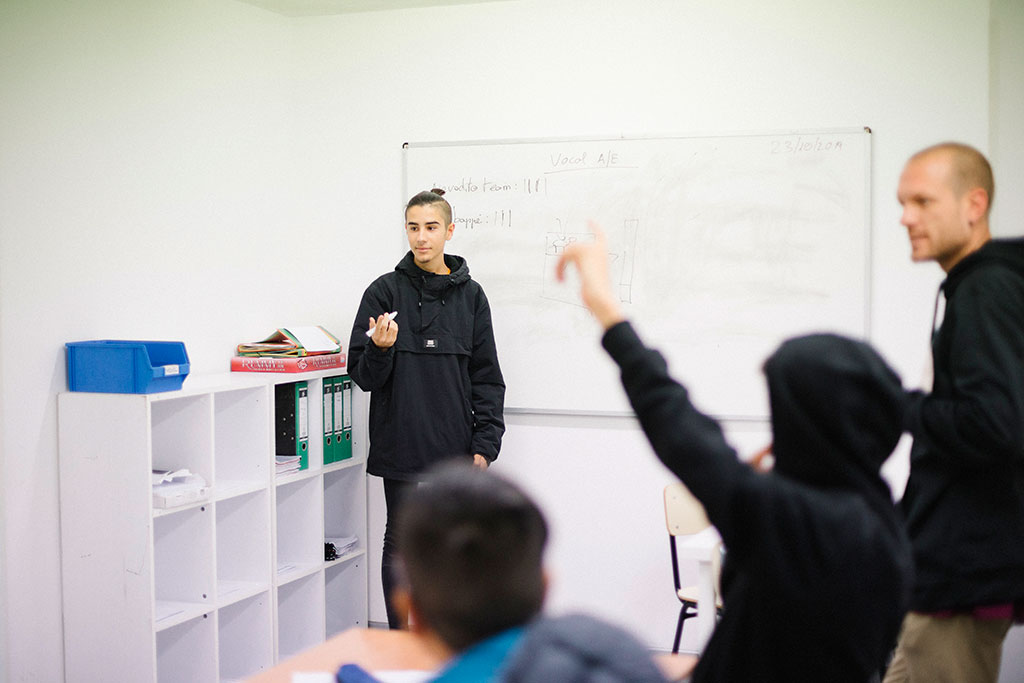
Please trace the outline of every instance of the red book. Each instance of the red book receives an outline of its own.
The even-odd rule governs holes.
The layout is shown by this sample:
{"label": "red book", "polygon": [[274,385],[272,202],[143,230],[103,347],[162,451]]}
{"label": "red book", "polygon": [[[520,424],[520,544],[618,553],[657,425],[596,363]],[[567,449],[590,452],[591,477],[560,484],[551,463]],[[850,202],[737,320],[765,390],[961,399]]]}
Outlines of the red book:
{"label": "red book", "polygon": [[236,356],[231,358],[231,370],[243,372],[263,372],[294,373],[339,368],[344,367],[346,363],[346,356],[344,352],[296,357],[256,356]]}

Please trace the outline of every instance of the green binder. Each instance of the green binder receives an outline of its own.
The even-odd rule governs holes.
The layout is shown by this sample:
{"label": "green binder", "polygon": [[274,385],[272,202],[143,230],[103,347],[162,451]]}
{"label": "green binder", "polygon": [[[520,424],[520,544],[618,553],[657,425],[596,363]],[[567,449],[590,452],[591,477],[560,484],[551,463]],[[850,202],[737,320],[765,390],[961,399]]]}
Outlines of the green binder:
{"label": "green binder", "polygon": [[335,378],[328,378],[324,377],[322,381],[323,448],[323,464],[326,465],[335,461],[335,435],[334,418],[335,414],[334,405],[334,386]]}
{"label": "green binder", "polygon": [[335,462],[352,458],[352,380],[346,375],[334,378],[334,436]]}

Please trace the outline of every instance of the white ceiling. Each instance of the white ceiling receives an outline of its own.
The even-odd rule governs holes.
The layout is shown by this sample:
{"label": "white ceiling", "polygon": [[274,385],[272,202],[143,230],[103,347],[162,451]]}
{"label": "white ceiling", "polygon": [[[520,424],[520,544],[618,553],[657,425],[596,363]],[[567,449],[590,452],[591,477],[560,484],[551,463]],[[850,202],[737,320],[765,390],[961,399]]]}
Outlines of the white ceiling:
{"label": "white ceiling", "polygon": [[238,0],[286,16],[323,16],[350,13],[398,9],[493,2],[502,0]]}

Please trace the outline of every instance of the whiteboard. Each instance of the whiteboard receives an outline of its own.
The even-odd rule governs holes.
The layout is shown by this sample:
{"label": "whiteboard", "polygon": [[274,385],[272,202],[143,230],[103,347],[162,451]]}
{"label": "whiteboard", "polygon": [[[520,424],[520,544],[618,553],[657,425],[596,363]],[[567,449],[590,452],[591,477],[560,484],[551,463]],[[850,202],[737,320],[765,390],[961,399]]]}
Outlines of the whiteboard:
{"label": "whiteboard", "polygon": [[556,283],[553,268],[566,244],[593,239],[588,222],[595,221],[607,232],[613,282],[625,311],[647,343],[666,355],[673,375],[687,384],[699,408],[721,417],[767,417],[767,394],[760,366],[783,338],[812,331],[836,331],[863,338],[868,334],[870,202],[870,131],[806,131],[793,133],[591,140],[534,140],[407,144],[403,155],[406,198],[424,189],[443,188],[454,210],[455,233],[446,251],[466,257],[472,277],[482,284],[491,304],[498,352],[507,387],[507,409],[601,414],[630,411],[615,366],[601,347],[599,327],[580,302],[575,282]]}

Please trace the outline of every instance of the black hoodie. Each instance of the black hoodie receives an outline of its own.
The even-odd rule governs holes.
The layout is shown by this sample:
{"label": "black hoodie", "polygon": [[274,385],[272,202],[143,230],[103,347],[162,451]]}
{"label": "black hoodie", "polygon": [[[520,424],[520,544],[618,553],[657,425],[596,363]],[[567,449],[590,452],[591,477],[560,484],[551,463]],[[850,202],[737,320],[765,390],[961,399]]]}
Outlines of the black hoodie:
{"label": "black hoodie", "polygon": [[[416,480],[430,465],[452,457],[470,457],[478,452],[492,462],[498,454],[504,429],[503,412],[505,386],[496,353],[489,304],[481,286],[471,279],[466,261],[460,256],[444,255],[450,274],[437,275],[418,268],[410,251],[391,272],[376,279],[366,288],[357,313],[349,345],[348,371],[357,386],[371,393],[369,424],[370,445],[367,470],[370,474],[401,480]],[[397,310],[398,337],[395,346],[381,350],[365,336],[370,317]]]}
{"label": "black hoodie", "polygon": [[787,341],[766,363],[776,464],[771,474],[760,474],[738,460],[717,423],[690,404],[687,391],[670,377],[661,354],[645,347],[627,322],[609,329],[602,342],[621,368],[623,383],[634,409],[658,457],[700,499],[728,549],[722,575],[723,615],[694,672],[693,681],[818,681],[863,683],[881,669],[896,637],[907,604],[912,576],[909,545],[879,469],[900,438],[904,396],[899,379],[867,344],[832,335],[816,335]]}
{"label": "black hoodie", "polygon": [[926,612],[1000,604],[1024,598],[1024,238],[991,241],[955,264],[940,288],[946,299],[943,321],[932,337],[934,381],[931,393],[912,392],[906,425],[914,437],[910,476],[902,503],[914,549],[917,577],[911,608]]}

